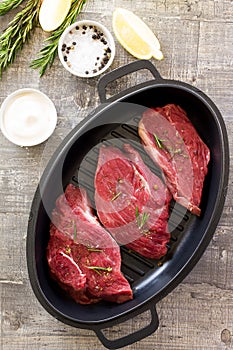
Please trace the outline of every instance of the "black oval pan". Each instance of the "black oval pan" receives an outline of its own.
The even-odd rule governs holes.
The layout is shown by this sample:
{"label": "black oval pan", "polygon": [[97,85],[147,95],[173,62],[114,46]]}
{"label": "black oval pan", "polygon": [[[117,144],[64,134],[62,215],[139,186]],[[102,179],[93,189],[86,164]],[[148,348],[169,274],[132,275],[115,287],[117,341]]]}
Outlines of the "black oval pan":
{"label": "black oval pan", "polygon": [[[229,153],[227,135],[222,116],[213,102],[202,92],[194,87],[178,81],[162,79],[160,75],[151,62],[142,60],[134,62],[109,73],[100,79],[98,87],[100,98],[102,104],[71,131],[58,148],[48,164],[41,179],[33,200],[28,226],[27,243],[27,259],[29,276],[35,295],[46,310],[60,321],[75,327],[92,329],[107,348],[114,349],[122,347],[135,342],[147,336],[156,330],[159,324],[156,309],[156,303],[176,287],[195,265],[205,250],[214,233],[222,212],[228,183],[229,159]],[[81,305],[68,298],[65,294],[51,279],[49,275],[45,252],[49,237],[50,214],[55,205],[55,201],[69,182],[85,187],[93,201],[93,180],[98,154],[98,146],[103,143],[112,144],[120,146],[125,142],[130,142],[140,151],[145,161],[159,175],[159,171],[144,153],[137,135],[137,124],[141,113],[145,108],[164,105],[168,103],[178,104],[185,110],[201,137],[210,149],[211,157],[208,174],[204,185],[201,205],[202,213],[201,217],[195,217],[174,202],[171,206],[169,225],[172,237],[167,255],[160,261],[156,261],[143,258],[121,246],[122,260],[122,271],[130,282],[134,293],[134,299],[119,305],[107,302],[91,305]],[[104,329],[120,323],[145,311],[149,310],[151,317],[147,326],[133,333],[114,340],[108,339],[104,333]],[[106,90],[108,84],[127,74],[146,68],[152,73],[153,79],[123,91],[119,94],[107,99]]]}

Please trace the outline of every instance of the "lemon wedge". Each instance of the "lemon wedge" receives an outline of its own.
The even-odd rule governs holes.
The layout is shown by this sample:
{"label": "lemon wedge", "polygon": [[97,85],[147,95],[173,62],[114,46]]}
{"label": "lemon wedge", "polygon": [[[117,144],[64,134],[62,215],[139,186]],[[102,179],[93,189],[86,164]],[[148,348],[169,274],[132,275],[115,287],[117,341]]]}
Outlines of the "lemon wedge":
{"label": "lemon wedge", "polygon": [[135,57],[139,59],[149,59],[153,57],[158,60],[163,59],[163,54],[160,49],[160,44],[158,39],[147,25],[137,16],[132,12],[128,10],[121,8],[117,8],[113,13],[112,22],[113,30],[116,37],[122,46],[131,54]]}
{"label": "lemon wedge", "polygon": [[71,6],[72,0],[43,0],[39,13],[39,22],[41,26],[44,31],[49,32],[54,30],[58,28],[62,23],[67,15],[69,11]]}

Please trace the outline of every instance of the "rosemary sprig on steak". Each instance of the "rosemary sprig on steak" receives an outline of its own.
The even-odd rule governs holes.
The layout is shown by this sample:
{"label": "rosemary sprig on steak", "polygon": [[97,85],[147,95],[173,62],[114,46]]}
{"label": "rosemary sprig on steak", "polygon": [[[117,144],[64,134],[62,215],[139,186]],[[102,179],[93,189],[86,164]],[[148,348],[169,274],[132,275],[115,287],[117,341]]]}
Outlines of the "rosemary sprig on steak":
{"label": "rosemary sprig on steak", "polygon": [[112,197],[111,201],[113,201],[117,199],[122,193],[121,191],[117,193]]}
{"label": "rosemary sprig on steak", "polygon": [[142,213],[140,217],[140,215],[138,207],[136,207],[135,210],[136,219],[138,228],[141,229],[142,229],[144,225],[145,225],[149,218],[150,214],[145,212]]}
{"label": "rosemary sprig on steak", "polygon": [[[6,69],[14,60],[18,51],[22,49],[24,45],[29,39],[32,30],[34,29],[38,22],[38,17],[41,0],[28,0],[25,6],[22,11],[18,12],[8,26],[3,32],[0,36],[0,79],[2,74],[2,71]],[[16,1],[13,1],[15,4],[16,6]],[[7,5],[7,2],[4,4]]]}
{"label": "rosemary sprig on steak", "polygon": [[57,54],[57,50],[60,37],[64,30],[70,25],[76,21],[76,17],[82,10],[83,6],[86,2],[86,0],[73,0],[70,10],[68,14],[62,24],[44,41],[45,45],[40,51],[38,55],[39,57],[35,59],[31,62],[30,67],[35,69],[39,69],[40,77],[44,74],[46,69],[52,65]]}
{"label": "rosemary sprig on steak", "polygon": [[93,270],[99,274],[101,273],[101,271],[107,272],[111,272],[112,271],[112,267],[108,267],[94,266],[88,266],[88,270],[89,269]]}
{"label": "rosemary sprig on steak", "polygon": [[155,133],[153,135],[157,144],[159,148],[163,148],[163,141],[165,140],[161,140]]}
{"label": "rosemary sprig on steak", "polygon": [[73,237],[75,243],[77,240],[77,227],[75,222],[74,224],[74,228]]}
{"label": "rosemary sprig on steak", "polygon": [[98,248],[92,247],[88,247],[88,249],[87,247],[88,251],[93,252],[102,252],[103,250]]}

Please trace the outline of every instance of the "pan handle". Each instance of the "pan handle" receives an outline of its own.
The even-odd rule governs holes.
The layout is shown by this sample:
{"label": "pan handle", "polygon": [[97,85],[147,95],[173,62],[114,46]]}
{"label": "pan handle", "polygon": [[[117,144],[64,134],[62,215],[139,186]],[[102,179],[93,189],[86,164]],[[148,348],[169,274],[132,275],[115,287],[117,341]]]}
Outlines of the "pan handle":
{"label": "pan handle", "polygon": [[136,331],[135,332],[114,340],[107,339],[103,332],[103,329],[99,328],[100,329],[95,329],[95,332],[97,336],[104,346],[108,349],[118,349],[134,343],[150,335],[156,331],[159,325],[158,315],[156,310],[155,305],[152,305],[149,310],[151,314],[151,319],[150,323],[146,326]]}
{"label": "pan handle", "polygon": [[142,84],[129,88],[118,94],[109,98],[106,97],[106,88],[108,84],[124,76],[137,71],[139,70],[146,69],[150,71],[156,80],[162,81],[162,78],[160,74],[154,65],[148,60],[137,60],[139,61],[134,61],[128,64],[111,71],[100,78],[98,82],[98,87],[97,85],[100,100],[102,104],[103,103],[111,100],[112,101],[116,99],[121,96],[125,95],[126,92],[132,92],[138,89]]}

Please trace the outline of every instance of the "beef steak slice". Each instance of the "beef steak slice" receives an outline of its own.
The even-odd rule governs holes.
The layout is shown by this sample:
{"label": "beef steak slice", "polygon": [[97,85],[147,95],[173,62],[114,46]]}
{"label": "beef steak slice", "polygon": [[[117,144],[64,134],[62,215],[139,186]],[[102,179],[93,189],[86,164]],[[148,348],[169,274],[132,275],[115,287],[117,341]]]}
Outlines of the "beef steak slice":
{"label": "beef steak slice", "polygon": [[208,165],[210,158],[210,152],[208,148],[201,139],[194,127],[188,118],[186,112],[178,106],[173,104],[169,104],[163,107],[149,109],[145,111],[139,123],[138,131],[145,149],[152,159],[163,171],[167,185],[173,196],[174,200],[181,204],[194,214],[199,216],[201,212],[199,207],[201,199],[204,180],[208,170]]}
{"label": "beef steak slice", "polygon": [[109,231],[119,244],[124,245],[131,249],[148,258],[158,259],[165,255],[167,251],[166,243],[169,241],[170,237],[167,227],[169,204],[171,197],[169,192],[163,182],[146,166],[138,152],[129,144],[125,144],[122,151],[115,147],[107,147],[103,146],[100,148],[98,162],[95,177],[95,200],[98,216],[105,228]]}
{"label": "beef steak slice", "polygon": [[107,231],[102,227],[93,213],[86,191],[69,184],[66,189],[64,194],[60,195],[56,202],[56,207],[53,211],[50,229],[50,237],[47,249],[47,259],[51,275],[67,293],[79,303],[88,304],[104,300],[120,303],[132,299],[132,291],[128,282],[121,272],[121,259],[119,246]]}

